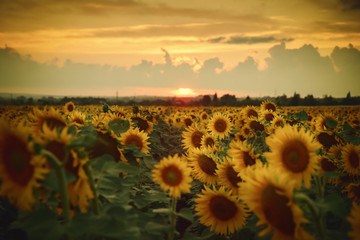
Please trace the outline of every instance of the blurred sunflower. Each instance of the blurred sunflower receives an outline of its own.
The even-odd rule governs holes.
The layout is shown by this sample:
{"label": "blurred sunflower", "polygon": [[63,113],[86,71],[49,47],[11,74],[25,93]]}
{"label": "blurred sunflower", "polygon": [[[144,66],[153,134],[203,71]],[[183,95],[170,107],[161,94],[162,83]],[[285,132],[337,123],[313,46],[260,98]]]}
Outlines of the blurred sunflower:
{"label": "blurred sunflower", "polygon": [[153,123],[149,121],[144,117],[139,114],[135,115],[137,116],[133,116],[130,118],[133,126],[139,128],[140,131],[143,131],[150,134],[153,129]]}
{"label": "blurred sunflower", "polygon": [[59,161],[63,161],[67,158],[65,165],[65,170],[72,174],[76,179],[74,182],[68,183],[67,187],[69,196],[71,203],[74,207],[78,206],[81,212],[86,212],[89,204],[89,200],[95,197],[90,187],[87,176],[84,169],[84,165],[88,162],[88,158],[81,158],[75,150],[71,150],[67,155],[66,148],[70,143],[73,137],[73,136],[67,133],[67,128],[62,129],[59,135],[56,129],[51,130],[46,125],[44,128],[44,135],[47,137],[42,142],[47,150],[53,153],[57,157]]}
{"label": "blurred sunflower", "polygon": [[217,136],[221,139],[229,135],[232,125],[229,118],[225,115],[219,112],[215,112],[217,113],[214,113],[208,123],[207,127],[210,132],[211,130],[211,133]]}
{"label": "blurred sunflower", "polygon": [[262,119],[263,119],[268,122],[271,122],[276,116],[276,115],[273,111],[269,110],[264,110],[266,111],[261,111],[261,115]]}
{"label": "blurred sunflower", "polygon": [[256,107],[254,106],[247,106],[242,110],[242,114],[244,117],[246,121],[249,118],[253,118],[251,117],[258,118],[259,116],[259,115]]}
{"label": "blurred sunflower", "polygon": [[86,122],[86,117],[84,113],[79,111],[74,110],[76,111],[71,112],[68,117],[70,123],[68,124],[73,125],[74,125],[78,127],[84,126],[84,125]]}
{"label": "blurred sunflower", "polygon": [[344,192],[347,192],[348,194],[348,198],[351,199],[358,204],[360,204],[360,182],[356,182],[358,183],[351,183],[347,184]]}
{"label": "blurred sunflower", "polygon": [[319,156],[314,152],[322,147],[318,142],[314,141],[312,136],[302,128],[299,130],[295,127],[287,125],[283,128],[278,128],[273,135],[269,136],[265,140],[271,151],[264,154],[269,164],[279,169],[282,174],[286,175],[290,178],[296,180],[297,184],[297,188],[300,188],[302,182],[304,182],[306,188],[310,188],[311,175],[316,174],[316,172],[319,167],[318,162]]}
{"label": "blurred sunflower", "polygon": [[216,148],[216,147],[218,143],[217,139],[216,138],[213,134],[209,133],[207,133],[203,135],[201,139],[201,146],[204,146],[202,147],[213,149],[211,148]]}
{"label": "blurred sunflower", "polygon": [[360,223],[360,205],[353,203],[353,205],[350,212],[350,215],[346,218],[350,224],[352,229],[349,233],[348,231],[348,236],[352,238],[354,240],[360,240],[360,227],[359,229]]}
{"label": "blurred sunflower", "polygon": [[216,172],[218,176],[218,183],[223,186],[230,190],[233,194],[237,194],[239,186],[238,185],[242,180],[238,172],[234,170],[234,164],[232,160],[228,158],[224,158],[224,161],[219,164],[217,169]]}
{"label": "blurred sunflower", "polygon": [[249,208],[259,219],[257,226],[266,224],[268,226],[258,234],[260,238],[273,230],[272,240],[276,240],[287,239],[285,240],[296,239],[300,240],[304,239],[309,240],[314,238],[305,231],[301,226],[302,223],[308,222],[303,216],[303,212],[293,201],[293,193],[294,183],[283,175],[271,168],[263,166],[261,167],[257,166],[256,168],[252,167],[246,170],[246,173],[243,177],[243,182],[239,183],[239,198],[244,201]]}
{"label": "blurred sunflower", "polygon": [[50,107],[50,109],[39,110],[38,108],[33,108],[33,113],[30,113],[29,116],[31,120],[33,123],[34,128],[34,132],[37,136],[43,132],[43,126],[46,125],[51,129],[56,129],[61,128],[66,126],[66,122],[60,113],[60,111],[55,109],[54,107]]}
{"label": "blurred sunflower", "polygon": [[232,161],[234,165],[234,169],[238,172],[240,172],[244,170],[248,167],[254,165],[257,161],[257,156],[254,152],[254,151],[249,145],[244,142],[235,141],[231,141],[229,145],[230,148],[227,153],[232,159]]}
{"label": "blurred sunflower", "polygon": [[32,151],[32,147],[27,141],[30,132],[25,128],[15,128],[17,129],[9,128],[6,123],[0,122],[0,177],[1,181],[0,188],[0,196],[7,197],[12,204],[21,209],[29,211],[36,200],[34,194],[34,189],[40,186],[39,180],[44,179],[44,175],[50,171],[44,166],[46,159],[41,156],[36,156]]}
{"label": "blurred sunflower", "polygon": [[278,108],[276,104],[273,102],[269,100],[266,100],[262,102],[260,106],[260,110],[263,111],[268,111],[277,112]]}
{"label": "blurred sunflower", "polygon": [[156,168],[152,170],[152,175],[153,181],[159,184],[161,188],[165,191],[169,191],[169,196],[173,197],[178,199],[181,198],[181,193],[190,193],[192,179],[190,175],[191,170],[187,166],[187,162],[181,158],[177,153],[173,156],[164,157],[159,163],[154,166]]}
{"label": "blurred sunflower", "polygon": [[347,143],[343,148],[341,152],[342,158],[341,160],[344,164],[344,171],[351,175],[354,175],[359,176],[360,174],[360,145],[356,146],[354,144],[350,143]]}
{"label": "blurred sunflower", "polygon": [[98,129],[96,131],[96,138],[97,140],[93,146],[85,148],[89,154],[89,158],[91,159],[102,156],[102,155],[106,154],[111,155],[116,162],[121,161],[119,160],[124,160],[122,154],[119,142],[122,140],[111,131],[107,131]]}
{"label": "blurred sunflower", "polygon": [[149,151],[150,147],[148,146],[150,143],[148,141],[149,138],[147,133],[139,130],[139,128],[130,128],[127,132],[123,133],[120,137],[121,144],[125,146],[133,145],[137,146],[140,150],[142,152],[146,154],[150,152]]}
{"label": "blurred sunflower", "polygon": [[202,144],[201,140],[205,133],[206,132],[202,130],[194,124],[186,128],[184,132],[183,130],[182,136],[183,138],[182,142],[185,149],[195,148],[199,148],[203,145]]}
{"label": "blurred sunflower", "polygon": [[245,225],[245,221],[248,214],[245,209],[243,205],[239,203],[238,199],[227,191],[222,187],[218,190],[209,188],[205,186],[205,189],[202,190],[202,193],[197,195],[199,197],[194,200],[196,204],[195,207],[196,215],[200,216],[199,220],[201,224],[207,226],[211,226],[211,231],[214,230],[217,234],[224,235],[230,235]]}
{"label": "blurred sunflower", "polygon": [[216,184],[218,177],[216,174],[216,170],[218,169],[217,162],[212,155],[208,154],[206,149],[201,149],[195,148],[190,151],[190,152],[188,156],[189,164],[190,167],[192,167],[192,174],[194,178],[199,180],[208,184]]}
{"label": "blurred sunflower", "polygon": [[328,132],[322,131],[317,131],[315,134],[317,139],[322,145],[326,150],[330,149],[332,146],[337,145],[341,143],[341,140],[332,132],[326,131]]}
{"label": "blurred sunflower", "polygon": [[315,125],[317,130],[320,131],[329,130],[327,129],[333,130],[333,129],[329,127],[326,123],[326,119],[332,120],[333,121],[337,121],[333,114],[331,113],[326,113],[324,114],[318,114],[318,115],[315,119]]}
{"label": "blurred sunflower", "polygon": [[75,109],[75,104],[71,101],[70,101],[66,103],[64,107],[64,112],[68,114],[73,112]]}

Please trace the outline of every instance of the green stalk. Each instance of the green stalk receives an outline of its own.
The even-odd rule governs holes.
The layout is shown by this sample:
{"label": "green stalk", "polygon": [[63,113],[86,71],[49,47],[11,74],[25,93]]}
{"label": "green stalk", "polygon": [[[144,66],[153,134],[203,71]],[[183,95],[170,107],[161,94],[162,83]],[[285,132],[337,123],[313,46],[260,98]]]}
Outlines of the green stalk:
{"label": "green stalk", "polygon": [[99,215],[100,211],[99,203],[97,195],[97,190],[95,186],[95,182],[92,173],[91,167],[88,163],[84,165],[84,167],[86,174],[88,177],[88,181],[91,189],[94,195],[94,199],[91,200],[92,208],[95,215]]}
{"label": "green stalk", "polygon": [[296,202],[301,202],[305,203],[308,207],[313,217],[319,236],[321,240],[326,240],[327,238],[325,232],[325,227],[324,222],[323,215],[320,209],[318,208],[317,207],[312,199],[311,199],[306,195],[302,193],[299,193],[295,195],[294,196]]}
{"label": "green stalk", "polygon": [[173,197],[171,197],[169,201],[169,208],[170,212],[169,219],[170,224],[173,228],[172,229],[169,233],[168,236],[168,240],[172,240],[174,239],[174,235],[176,227],[176,209],[177,199]]}
{"label": "green stalk", "polygon": [[67,223],[69,222],[71,218],[70,213],[70,205],[69,198],[67,190],[67,183],[66,178],[65,169],[62,162],[58,160],[58,158],[49,151],[48,151],[44,149],[42,151],[41,149],[41,154],[47,158],[51,163],[51,164],[55,169],[59,186],[59,191],[61,199],[61,201],[63,209],[63,214],[64,222]]}

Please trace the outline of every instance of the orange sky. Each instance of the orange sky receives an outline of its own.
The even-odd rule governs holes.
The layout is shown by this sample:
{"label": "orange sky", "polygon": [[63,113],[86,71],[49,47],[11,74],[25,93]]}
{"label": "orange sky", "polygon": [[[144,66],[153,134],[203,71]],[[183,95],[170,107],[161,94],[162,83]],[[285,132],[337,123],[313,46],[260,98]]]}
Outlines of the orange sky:
{"label": "orange sky", "polygon": [[[218,59],[221,64],[213,69],[207,68],[209,72],[233,72],[232,78],[236,79],[234,70],[240,63],[244,63],[249,56],[255,61],[257,70],[261,72],[267,69],[273,58],[280,59],[269,51],[274,47],[285,43],[285,49],[298,51],[305,45],[311,45],[320,56],[316,56],[321,63],[321,57],[329,57],[330,61],[334,62],[332,54],[335,47],[346,48],[351,44],[355,57],[360,46],[360,9],[357,1],[323,0],[274,0],[270,1],[254,0],[237,1],[233,0],[216,1],[200,0],[196,1],[178,0],[171,1],[159,0],[121,0],[117,1],[103,0],[60,1],[41,0],[35,1],[16,0],[3,2],[0,11],[0,46],[4,49],[8,46],[16,51],[24,61],[29,61],[26,56],[31,55],[30,60],[39,64],[56,65],[60,70],[67,62],[89,65],[124,67],[128,70],[140,65],[144,61],[151,62],[153,67],[159,64],[165,64],[168,55],[172,66],[177,67],[185,64],[190,65],[195,76],[209,59]],[[140,94],[149,92],[146,88],[157,89],[165,95],[169,92],[165,89],[189,88],[203,89],[223,91],[232,91],[238,94],[264,95],[269,94],[292,94],[296,89],[306,94],[308,90],[296,85],[283,88],[281,83],[268,79],[272,84],[265,88],[250,88],[246,89],[232,85],[230,80],[223,88],[217,84],[208,84],[205,77],[211,75],[202,72],[204,77],[193,77],[194,81],[151,84],[141,85],[135,77],[125,83],[119,83],[118,92],[125,92],[130,89]],[[2,91],[30,91],[47,92],[50,88],[53,93],[64,94],[64,90],[58,90],[51,84],[42,88],[26,84],[28,72],[16,76],[18,85],[10,84],[2,84]],[[93,81],[93,90],[84,88],[84,93],[93,94],[96,89],[100,93],[114,94],[114,86],[105,86],[100,90]],[[332,94],[341,96],[353,88],[351,78],[342,91],[334,91]],[[239,76],[259,76],[242,68],[238,72]],[[313,94],[318,95],[326,94],[320,89],[316,89]],[[6,81],[10,82],[15,77],[8,73]],[[344,76],[349,76],[355,72],[348,71]],[[307,53],[300,51],[298,58]],[[182,74],[179,67],[175,74]],[[292,51],[282,51],[282,55]],[[275,72],[281,72],[278,68]],[[321,74],[320,70],[315,74]]]}

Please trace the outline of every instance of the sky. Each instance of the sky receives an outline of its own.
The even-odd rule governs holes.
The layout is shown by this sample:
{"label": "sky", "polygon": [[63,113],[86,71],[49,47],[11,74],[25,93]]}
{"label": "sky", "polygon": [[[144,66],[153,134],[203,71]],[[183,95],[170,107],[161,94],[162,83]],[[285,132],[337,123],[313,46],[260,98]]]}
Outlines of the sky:
{"label": "sky", "polygon": [[[360,0],[354,0],[201,0],[74,0],[0,0],[0,93],[22,93],[70,96],[136,96],[144,95],[163,96],[211,94],[233,94],[239,97],[255,97],[288,95],[292,96],[295,92],[304,97],[309,94],[319,97],[330,95],[334,97],[345,97],[349,91],[352,96],[360,96]],[[179,92],[179,88],[191,90]]]}

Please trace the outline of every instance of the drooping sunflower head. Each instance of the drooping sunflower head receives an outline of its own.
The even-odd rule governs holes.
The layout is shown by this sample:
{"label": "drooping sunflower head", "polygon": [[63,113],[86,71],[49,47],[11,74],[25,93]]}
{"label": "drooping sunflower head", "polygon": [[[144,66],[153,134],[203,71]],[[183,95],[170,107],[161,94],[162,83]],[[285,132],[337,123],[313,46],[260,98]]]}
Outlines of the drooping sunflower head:
{"label": "drooping sunflower head", "polygon": [[358,183],[350,183],[346,186],[345,191],[346,192],[348,193],[348,198],[353,199],[353,201],[357,203],[358,204],[360,204],[360,182],[356,182]]}
{"label": "drooping sunflower head", "polygon": [[195,125],[191,125],[190,127],[186,128],[186,129],[182,134],[183,140],[182,140],[184,148],[186,149],[195,148],[199,148],[203,145],[202,144],[201,140],[205,133],[205,131],[204,131]]}
{"label": "drooping sunflower head", "polygon": [[133,145],[137,146],[140,150],[141,152],[145,153],[149,153],[149,151],[150,147],[148,146],[150,143],[148,141],[149,138],[147,133],[139,130],[139,128],[130,128],[127,132],[123,133],[120,137],[121,144],[125,146]]}
{"label": "drooping sunflower head", "polygon": [[137,116],[133,116],[130,118],[132,123],[133,127],[135,127],[139,128],[140,131],[143,131],[147,133],[151,133],[152,129],[153,131],[153,126],[154,124],[146,119],[146,118],[138,114]]}
{"label": "drooping sunflower head", "polygon": [[254,149],[253,149],[245,142],[235,141],[231,141],[229,145],[230,148],[227,153],[232,159],[232,163],[234,164],[234,168],[237,172],[241,172],[246,169],[246,168],[256,164],[256,162],[258,162],[257,158],[258,156],[254,153]]}
{"label": "drooping sunflower head", "polygon": [[40,156],[34,155],[31,145],[28,141],[28,137],[30,133],[26,128],[9,128],[7,124],[0,122],[0,177],[1,181],[0,188],[0,195],[8,198],[10,202],[19,208],[30,211],[34,202],[35,204],[34,188],[41,186],[38,181],[44,179],[44,175],[49,172],[44,166],[46,159]]}
{"label": "drooping sunflower head", "polygon": [[340,142],[338,138],[333,132],[325,131],[320,131],[316,132],[316,137],[319,143],[326,149],[328,149],[335,145],[338,145]]}
{"label": "drooping sunflower head", "polygon": [[164,157],[160,162],[154,166],[155,168],[152,172],[153,181],[159,184],[161,188],[165,191],[169,191],[169,196],[176,198],[181,198],[181,193],[190,193],[192,179],[190,175],[191,169],[187,166],[187,162],[178,155],[176,154],[173,156]]}
{"label": "drooping sunflower head", "polygon": [[72,113],[75,109],[75,104],[71,101],[70,101],[66,103],[64,107],[64,112],[70,114],[68,113]]}
{"label": "drooping sunflower head", "polygon": [[232,193],[237,194],[238,192],[239,187],[238,185],[242,180],[240,176],[240,173],[234,169],[235,164],[233,163],[232,159],[228,158],[226,158],[219,164],[219,168],[216,171],[217,174],[219,178],[218,183],[223,186],[230,190],[231,190]]}
{"label": "drooping sunflower head", "polygon": [[245,225],[245,221],[248,214],[246,211],[244,206],[240,203],[236,197],[232,195],[228,190],[227,192],[223,186],[218,190],[209,188],[205,186],[205,187],[195,200],[196,205],[195,206],[196,215],[200,216],[199,222],[206,226],[211,226],[211,230],[215,230],[216,233],[220,235],[230,235]]}
{"label": "drooping sunflower head", "polygon": [[293,202],[293,193],[294,183],[279,172],[272,168],[263,165],[263,166],[252,167],[246,170],[246,174],[243,175],[243,182],[239,183],[239,198],[244,201],[249,208],[260,219],[256,225],[267,225],[267,227],[259,233],[260,238],[273,230],[273,235],[272,240],[281,239],[313,239],[300,225],[308,221],[303,216],[302,210]]}
{"label": "drooping sunflower head", "polygon": [[220,138],[224,138],[224,137],[229,135],[232,125],[229,118],[225,115],[219,112],[215,112],[217,113],[214,113],[208,123],[207,127],[210,132]]}
{"label": "drooping sunflower head", "polygon": [[57,129],[62,128],[66,126],[66,122],[58,109],[56,111],[54,107],[50,107],[49,109],[39,110],[38,108],[34,108],[32,114],[29,114],[30,119],[33,121],[34,131],[34,132],[37,136],[43,132],[43,126],[46,125],[51,129]]}
{"label": "drooping sunflower head", "polygon": [[319,156],[314,152],[322,147],[317,141],[313,141],[313,136],[308,132],[303,129],[298,130],[297,127],[287,125],[283,128],[277,129],[274,134],[266,138],[266,143],[269,147],[271,151],[264,154],[269,164],[279,169],[283,174],[287,174],[291,178],[297,180],[297,187],[301,187],[302,181],[308,189],[310,186],[311,175],[316,174],[316,172],[319,167],[318,162]]}
{"label": "drooping sunflower head", "polygon": [[356,146],[354,144],[350,143],[347,143],[343,148],[341,152],[342,158],[341,160],[344,164],[344,171],[351,175],[353,175],[360,176],[360,145]]}
{"label": "drooping sunflower head", "polygon": [[102,155],[106,154],[111,155],[116,162],[120,161],[122,158],[121,151],[119,143],[120,143],[121,139],[112,132],[106,131],[97,130],[96,138],[97,138],[95,145],[86,148],[86,149],[89,154],[89,158],[91,159],[102,156]]}
{"label": "drooping sunflower head", "polygon": [[216,171],[218,168],[218,164],[216,160],[212,155],[208,154],[207,149],[203,148],[201,149],[195,148],[190,151],[188,157],[189,162],[189,166],[192,167],[192,175],[194,178],[199,180],[208,184],[216,184],[218,177],[216,173]]}

